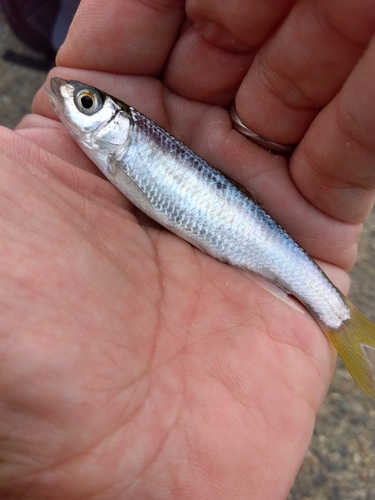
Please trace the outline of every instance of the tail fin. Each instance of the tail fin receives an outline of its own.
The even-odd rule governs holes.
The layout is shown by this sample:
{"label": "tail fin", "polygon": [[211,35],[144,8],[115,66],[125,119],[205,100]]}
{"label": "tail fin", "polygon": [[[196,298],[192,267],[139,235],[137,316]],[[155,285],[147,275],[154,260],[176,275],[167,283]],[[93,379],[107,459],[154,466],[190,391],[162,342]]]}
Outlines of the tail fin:
{"label": "tail fin", "polygon": [[358,385],[373,398],[375,399],[375,381],[374,377],[375,359],[375,325],[362,315],[348,299],[344,298],[346,304],[349,308],[352,316],[342,324],[338,330],[324,328],[324,330],[328,338],[335,348],[343,361],[346,367]]}

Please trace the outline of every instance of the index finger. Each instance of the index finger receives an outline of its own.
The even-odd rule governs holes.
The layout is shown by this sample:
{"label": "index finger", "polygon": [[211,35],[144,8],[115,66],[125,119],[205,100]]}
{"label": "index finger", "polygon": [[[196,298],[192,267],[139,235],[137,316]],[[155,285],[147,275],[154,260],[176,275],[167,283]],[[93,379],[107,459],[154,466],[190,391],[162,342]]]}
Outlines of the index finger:
{"label": "index finger", "polygon": [[172,48],[185,15],[185,2],[181,0],[114,0],[105,3],[100,0],[82,0],[73,21],[66,40],[59,52],[57,58],[57,65],[126,74],[151,75],[157,75],[162,69]]}

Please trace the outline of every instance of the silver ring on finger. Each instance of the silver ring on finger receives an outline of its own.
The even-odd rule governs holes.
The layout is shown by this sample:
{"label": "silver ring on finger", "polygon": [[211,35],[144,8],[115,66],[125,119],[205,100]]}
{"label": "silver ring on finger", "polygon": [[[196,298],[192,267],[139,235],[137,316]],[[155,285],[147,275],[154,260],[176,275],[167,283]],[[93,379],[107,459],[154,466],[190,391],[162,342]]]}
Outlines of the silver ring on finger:
{"label": "silver ring on finger", "polygon": [[267,139],[257,134],[245,125],[239,117],[235,108],[235,104],[233,103],[230,111],[230,115],[232,122],[233,128],[249,139],[253,142],[265,149],[273,153],[279,154],[283,154],[287,155],[292,153],[298,144],[288,144],[278,143]]}

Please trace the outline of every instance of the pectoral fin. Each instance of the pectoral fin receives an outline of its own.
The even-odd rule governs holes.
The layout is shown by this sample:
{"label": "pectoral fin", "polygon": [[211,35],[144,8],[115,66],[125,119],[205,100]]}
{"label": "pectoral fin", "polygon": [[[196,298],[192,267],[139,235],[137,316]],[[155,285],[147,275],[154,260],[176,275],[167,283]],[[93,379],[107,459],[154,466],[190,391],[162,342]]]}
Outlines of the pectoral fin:
{"label": "pectoral fin", "polygon": [[138,208],[150,217],[160,223],[160,219],[153,206],[144,192],[127,173],[122,162],[111,157],[108,163],[108,168],[111,178],[109,179],[126,198]]}

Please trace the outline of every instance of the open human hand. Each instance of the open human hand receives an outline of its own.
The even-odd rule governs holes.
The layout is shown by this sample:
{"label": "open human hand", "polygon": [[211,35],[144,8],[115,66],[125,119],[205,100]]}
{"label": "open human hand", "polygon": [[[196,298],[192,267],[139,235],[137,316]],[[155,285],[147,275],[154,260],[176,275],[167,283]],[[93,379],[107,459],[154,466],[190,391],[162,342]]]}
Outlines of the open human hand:
{"label": "open human hand", "polygon": [[[4,498],[73,499],[175,498],[182,499],[285,498],[307,449],[317,411],[327,390],[334,364],[334,352],[312,318],[277,300],[238,271],[207,256],[145,218],[99,174],[58,121],[43,92],[38,93],[34,105],[34,115],[27,116],[15,132],[1,129],[1,303],[0,426],[1,437],[0,493]],[[258,2],[182,2],[178,1],[130,2],[114,1],[104,7],[98,0],[85,0],[81,5],[51,76],[78,79],[108,91],[157,121],[207,160],[251,190],[267,210],[317,260],[344,291],[349,287],[346,272],[355,258],[355,240],[372,205],[375,113],[367,103],[373,101],[374,49],[370,42],[375,22],[375,7],[347,1],[345,8],[330,2],[270,2],[260,10]],[[263,150],[233,130],[227,110],[234,98],[240,118],[255,131],[276,142],[299,144],[290,160]]]}

